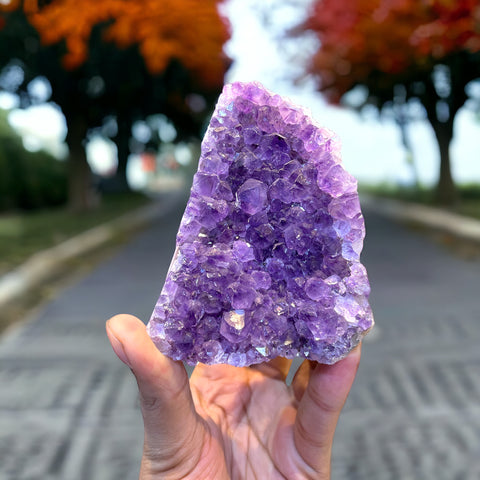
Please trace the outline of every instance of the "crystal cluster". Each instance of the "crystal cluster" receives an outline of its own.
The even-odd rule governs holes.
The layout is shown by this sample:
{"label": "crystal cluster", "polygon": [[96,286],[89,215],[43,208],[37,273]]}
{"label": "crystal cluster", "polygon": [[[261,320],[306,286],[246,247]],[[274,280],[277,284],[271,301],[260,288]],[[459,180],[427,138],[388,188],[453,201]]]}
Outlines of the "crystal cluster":
{"label": "crystal cluster", "polygon": [[226,86],[219,100],[202,144],[202,151],[190,196],[177,236],[177,248],[162,291],[148,325],[148,332],[159,349],[171,358],[193,364],[200,362],[208,364],[221,363],[244,366],[266,361],[279,356],[290,358],[299,356],[330,364],[344,357],[374,324],[368,300],[370,289],[365,268],[359,261],[365,230],[354,178],[342,167],[338,147],[331,133],[317,125],[304,110],[255,83],[235,83]]}

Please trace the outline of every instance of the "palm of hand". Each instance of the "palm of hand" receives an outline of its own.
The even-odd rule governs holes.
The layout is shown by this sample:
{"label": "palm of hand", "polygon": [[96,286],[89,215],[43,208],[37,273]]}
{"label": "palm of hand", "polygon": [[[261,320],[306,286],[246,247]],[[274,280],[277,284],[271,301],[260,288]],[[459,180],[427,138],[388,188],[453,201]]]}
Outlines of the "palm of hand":
{"label": "palm of hand", "polygon": [[237,368],[225,365],[206,366],[202,365],[197,366],[192,376],[190,384],[194,403],[204,429],[205,437],[196,467],[195,478],[227,479],[286,479],[328,478],[329,459],[325,462],[323,472],[316,472],[312,465],[308,464],[296,446],[294,435],[294,426],[300,399],[303,395],[311,368],[310,362],[306,362],[295,378],[293,386],[286,386],[285,379],[290,363],[282,359],[252,368]]}

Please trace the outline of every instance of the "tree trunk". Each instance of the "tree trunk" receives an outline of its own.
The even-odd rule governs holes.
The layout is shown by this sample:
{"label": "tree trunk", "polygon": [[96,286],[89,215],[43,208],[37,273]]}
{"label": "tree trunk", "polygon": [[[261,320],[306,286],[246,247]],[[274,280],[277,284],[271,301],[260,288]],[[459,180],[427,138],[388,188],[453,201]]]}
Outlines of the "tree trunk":
{"label": "tree trunk", "polygon": [[[439,179],[437,185],[436,200],[439,204],[451,206],[458,202],[460,198],[452,177],[450,157],[450,146],[453,135],[454,120],[458,111],[464,104],[467,98],[465,87],[469,80],[469,72],[461,57],[455,57],[458,61],[453,63],[448,67],[450,92],[448,96],[441,97],[435,88],[434,81],[434,72],[430,75],[429,79],[425,84],[426,89],[422,102],[426,110],[428,119],[433,128],[436,137],[440,155],[440,168]],[[439,116],[439,107],[443,107],[442,116]],[[445,107],[449,109],[445,113]]]}
{"label": "tree trunk", "polygon": [[127,192],[131,191],[127,178],[127,170],[128,158],[130,154],[130,150],[129,143],[131,135],[131,121],[122,119],[119,115],[117,119],[118,129],[118,133],[114,140],[117,147],[118,164],[112,187],[117,192]]}
{"label": "tree trunk", "polygon": [[451,170],[450,151],[450,146],[453,135],[453,117],[449,121],[445,122],[436,121],[432,123],[439,149],[440,159],[440,170],[436,193],[436,200],[438,204],[450,206],[458,202],[458,193],[453,178]]}
{"label": "tree trunk", "polygon": [[67,125],[68,129],[66,141],[69,148],[68,169],[68,201],[70,209],[76,212],[88,210],[96,205],[96,200],[92,178],[91,171],[87,161],[84,143],[87,132],[87,123],[80,117],[76,117],[69,119],[67,117]]}

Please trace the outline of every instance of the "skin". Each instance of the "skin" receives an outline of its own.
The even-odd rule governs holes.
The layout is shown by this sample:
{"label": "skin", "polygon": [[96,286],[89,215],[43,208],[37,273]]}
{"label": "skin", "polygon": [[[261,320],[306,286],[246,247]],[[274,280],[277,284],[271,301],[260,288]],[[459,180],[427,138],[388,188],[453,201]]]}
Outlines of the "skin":
{"label": "skin", "polygon": [[331,451],[337,421],[353,382],[360,359],[360,347],[355,348],[346,358],[330,366],[306,360],[301,365],[289,387],[284,383],[292,361],[281,358],[256,366],[241,368],[225,365],[198,365],[189,379],[183,364],[171,360],[160,353],[147,334],[143,321],[128,315],[118,315],[108,321],[106,328],[112,347],[119,358],[130,367],[137,380],[144,423],[145,437],[139,480],[160,480],[194,479],[203,480],[251,479],[330,480]]}

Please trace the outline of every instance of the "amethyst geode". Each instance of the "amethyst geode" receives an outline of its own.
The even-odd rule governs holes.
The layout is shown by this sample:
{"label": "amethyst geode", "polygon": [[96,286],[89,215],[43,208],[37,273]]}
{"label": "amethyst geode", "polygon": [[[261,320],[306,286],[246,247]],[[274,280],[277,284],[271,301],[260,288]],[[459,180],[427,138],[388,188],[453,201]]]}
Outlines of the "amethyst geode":
{"label": "amethyst geode", "polygon": [[374,324],[368,300],[370,289],[365,268],[359,261],[365,230],[354,178],[342,168],[338,147],[332,133],[318,126],[304,110],[265,89],[258,83],[235,83],[226,86],[219,100],[204,139],[198,168],[177,237],[177,248],[161,294],[148,325],[148,332],[159,349],[171,358],[189,363],[226,363],[243,367],[280,356],[290,358],[299,356],[330,364],[344,357]]}

